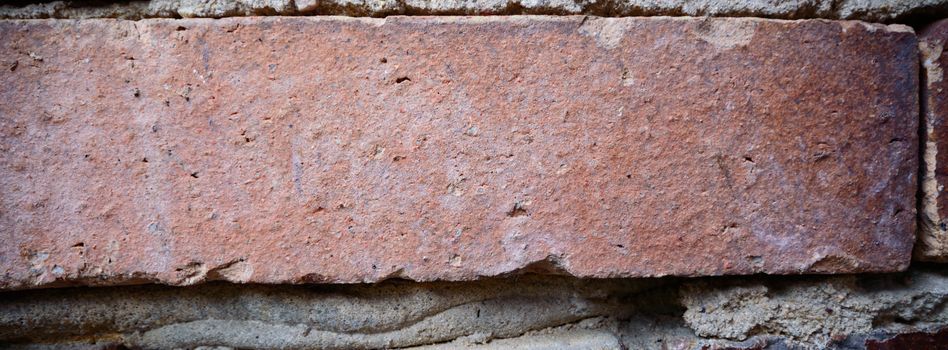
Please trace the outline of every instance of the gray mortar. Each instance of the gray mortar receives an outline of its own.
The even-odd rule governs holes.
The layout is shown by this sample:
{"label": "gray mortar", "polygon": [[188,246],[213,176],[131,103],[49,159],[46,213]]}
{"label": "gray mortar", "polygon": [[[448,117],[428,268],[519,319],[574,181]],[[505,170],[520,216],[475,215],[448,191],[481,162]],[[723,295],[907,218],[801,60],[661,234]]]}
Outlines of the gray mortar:
{"label": "gray mortar", "polygon": [[418,15],[462,14],[491,15],[522,14],[585,14],[601,16],[646,16],[669,15],[710,16],[747,16],[790,19],[807,18],[856,19],[871,21],[890,22],[914,15],[945,16],[948,12],[948,0],[294,0],[153,0],[147,1],[84,2],[78,1],[58,1],[0,6],[0,18],[14,19],[47,18],[94,18],[103,17],[133,19],[159,17],[216,17],[262,15],[333,15],[382,16],[399,14]]}
{"label": "gray mortar", "polygon": [[527,331],[572,323],[599,315],[615,314],[622,304],[617,298],[655,283],[636,283],[629,281],[586,281],[551,277],[526,277],[510,280],[496,280],[473,283],[425,283],[392,282],[379,285],[321,286],[241,286],[226,284],[210,284],[187,288],[150,286],[27,291],[0,296],[0,339],[13,340],[25,334],[27,342],[70,337],[81,339],[117,333],[126,345],[150,348],[167,348],[215,345],[250,348],[313,348],[332,349],[401,347],[444,342],[475,334],[488,334],[489,338],[518,336]]}
{"label": "gray mortar", "polygon": [[687,308],[683,319],[699,336],[735,340],[745,340],[754,335],[779,334],[796,343],[828,346],[835,335],[866,334],[874,332],[897,333],[920,327],[930,329],[948,324],[948,310],[945,306],[948,299],[948,280],[943,272],[917,272],[900,277],[881,277],[849,276],[790,282],[759,283],[750,281],[716,286],[707,282],[689,283],[682,290],[681,302]]}
{"label": "gray mortar", "polygon": [[426,349],[493,348],[532,349],[549,348],[602,349],[696,349],[705,346],[747,346],[770,344],[771,348],[828,349],[859,349],[866,339],[906,332],[928,331],[948,325],[948,271],[936,265],[899,274],[858,276],[738,277],[691,279],[584,280],[567,277],[531,275],[473,282],[425,283],[394,281],[373,285],[324,285],[274,286],[215,283],[188,287],[140,286],[38,290],[0,293],[0,339],[17,348],[92,348],[109,344],[148,348],[193,348],[201,346],[277,349],[361,349],[422,346]]}

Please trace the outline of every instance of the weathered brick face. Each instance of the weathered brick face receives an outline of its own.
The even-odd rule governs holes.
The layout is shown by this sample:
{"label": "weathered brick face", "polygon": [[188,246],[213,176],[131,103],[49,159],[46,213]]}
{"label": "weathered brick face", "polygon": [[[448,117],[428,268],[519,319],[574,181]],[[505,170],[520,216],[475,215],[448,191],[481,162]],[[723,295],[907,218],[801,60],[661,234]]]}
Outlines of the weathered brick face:
{"label": "weathered brick face", "polygon": [[67,281],[107,284],[143,279],[183,285],[213,278],[245,282],[357,282],[389,278],[462,280],[521,271],[559,272],[585,277],[824,272],[894,271],[907,267],[913,240],[917,156],[917,48],[914,34],[903,27],[862,24],[858,22],[648,18],[510,17],[502,18],[260,18],[216,20],[76,21],[0,22],[0,101],[0,285],[9,289]]}
{"label": "weathered brick face", "polygon": [[923,172],[921,179],[922,198],[920,211],[919,234],[915,251],[916,258],[920,260],[941,261],[948,261],[948,209],[944,202],[945,185],[948,181],[948,146],[944,145],[948,137],[948,125],[946,125],[948,110],[948,98],[946,94],[943,68],[948,66],[948,56],[943,54],[944,47],[948,39],[948,21],[939,21],[926,28],[920,35],[919,44],[922,63],[922,112],[924,152],[923,157]]}

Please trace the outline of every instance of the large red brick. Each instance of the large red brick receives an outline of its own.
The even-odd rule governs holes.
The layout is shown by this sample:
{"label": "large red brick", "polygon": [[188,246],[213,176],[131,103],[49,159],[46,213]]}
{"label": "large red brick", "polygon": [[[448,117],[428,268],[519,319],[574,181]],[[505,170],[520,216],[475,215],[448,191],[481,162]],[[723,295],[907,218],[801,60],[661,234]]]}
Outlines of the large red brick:
{"label": "large red brick", "polygon": [[917,160],[917,42],[907,27],[831,21],[778,21],[751,19],[530,17],[345,19],[272,17],[213,20],[0,21],[0,146],[0,283],[5,289],[66,283],[111,284],[150,281],[183,285],[209,279],[269,283],[378,281],[387,278],[463,280],[519,272],[565,273],[587,277],[891,271],[906,268],[912,251]]}
{"label": "large red brick", "polygon": [[948,207],[944,204],[945,184],[948,184],[948,90],[948,83],[944,79],[944,68],[948,66],[948,55],[943,54],[943,49],[948,40],[948,19],[935,23],[921,32],[919,38],[919,44],[922,62],[922,100],[921,105],[924,125],[923,142],[925,144],[923,156],[923,173],[921,174],[922,196],[919,219],[919,233],[914,256],[919,260],[948,262]]}

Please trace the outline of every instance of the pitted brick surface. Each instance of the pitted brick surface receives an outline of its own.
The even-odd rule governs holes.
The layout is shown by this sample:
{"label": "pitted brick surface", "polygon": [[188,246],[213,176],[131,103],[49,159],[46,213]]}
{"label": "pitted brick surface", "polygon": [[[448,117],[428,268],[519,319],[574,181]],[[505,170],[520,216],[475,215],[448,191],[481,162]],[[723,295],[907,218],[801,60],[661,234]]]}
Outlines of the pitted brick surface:
{"label": "pitted brick surface", "polygon": [[378,281],[387,278],[463,280],[523,271],[571,274],[582,277],[886,271],[906,268],[912,250],[917,159],[917,44],[909,28],[852,22],[739,19],[534,17],[345,19],[268,17],[215,20],[49,20],[0,22],[0,147],[0,286],[16,289],[65,283],[110,284],[150,281],[183,285],[208,280],[273,283]]}

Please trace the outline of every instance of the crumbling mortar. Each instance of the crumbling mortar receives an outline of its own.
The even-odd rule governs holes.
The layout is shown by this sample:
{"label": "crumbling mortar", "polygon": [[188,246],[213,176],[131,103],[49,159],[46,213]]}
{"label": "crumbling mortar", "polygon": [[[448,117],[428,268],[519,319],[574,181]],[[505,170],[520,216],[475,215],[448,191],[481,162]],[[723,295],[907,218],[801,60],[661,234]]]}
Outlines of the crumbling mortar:
{"label": "crumbling mortar", "polygon": [[343,0],[308,2],[293,0],[271,0],[258,3],[244,0],[215,1],[213,5],[187,0],[158,0],[153,2],[139,1],[104,1],[84,2],[62,1],[36,2],[22,1],[0,6],[0,18],[121,18],[126,19],[204,17],[217,18],[239,16],[293,16],[336,15],[367,17],[384,17],[394,15],[555,15],[581,14],[608,17],[633,16],[689,16],[756,17],[786,19],[822,18],[833,19],[856,19],[892,23],[901,23],[926,21],[948,14],[948,1],[940,0],[883,1],[870,3],[857,0],[820,0],[784,2],[777,5],[751,0],[742,2],[705,0],[682,0],[670,2],[652,2],[643,0],[535,1],[524,0],[455,2],[442,0],[413,3],[407,0],[388,0],[376,2]]}
{"label": "crumbling mortar", "polygon": [[[60,338],[154,348],[212,345],[264,348],[365,348],[422,346],[461,347],[504,339],[514,342],[575,337],[633,348],[658,348],[655,342],[723,346],[772,344],[795,349],[845,348],[841,345],[910,331],[938,329],[948,324],[948,276],[939,266],[922,266],[901,274],[779,277],[771,276],[739,277],[591,280],[539,275],[527,275],[479,281],[422,283],[392,281],[371,285],[301,285],[297,286],[202,284],[188,287],[140,286],[2,292],[0,299],[0,341],[43,344]],[[244,338],[227,332],[257,334],[262,340]]]}

